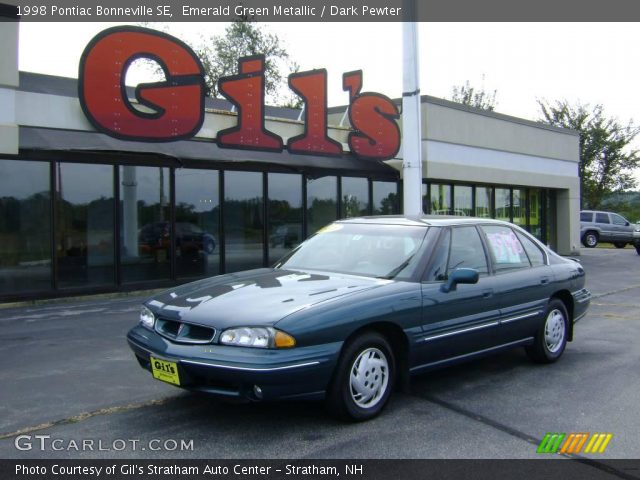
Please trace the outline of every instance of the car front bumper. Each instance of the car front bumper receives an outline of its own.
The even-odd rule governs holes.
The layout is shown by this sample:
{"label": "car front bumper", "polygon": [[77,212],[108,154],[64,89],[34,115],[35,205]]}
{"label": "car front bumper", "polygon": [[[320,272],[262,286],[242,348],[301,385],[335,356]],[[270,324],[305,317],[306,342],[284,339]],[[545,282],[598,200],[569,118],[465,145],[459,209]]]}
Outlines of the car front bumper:
{"label": "car front bumper", "polygon": [[181,388],[223,397],[258,401],[263,400],[290,399],[323,399],[334,370],[342,346],[342,342],[306,347],[297,347],[289,349],[265,349],[228,346],[216,344],[180,344],[171,342],[153,331],[138,325],[129,331],[127,338],[129,344],[141,366],[151,372],[150,357],[177,363]]}

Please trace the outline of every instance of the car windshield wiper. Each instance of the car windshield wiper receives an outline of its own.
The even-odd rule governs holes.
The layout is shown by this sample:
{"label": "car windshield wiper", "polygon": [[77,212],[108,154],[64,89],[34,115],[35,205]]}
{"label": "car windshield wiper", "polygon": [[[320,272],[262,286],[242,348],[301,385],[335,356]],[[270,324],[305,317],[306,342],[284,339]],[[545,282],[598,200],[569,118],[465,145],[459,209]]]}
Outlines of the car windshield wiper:
{"label": "car windshield wiper", "polygon": [[378,276],[375,278],[384,279],[392,279],[400,273],[403,269],[407,267],[410,262],[415,255],[415,253],[411,255],[404,261],[404,262],[397,267],[392,270],[387,274],[382,276]]}

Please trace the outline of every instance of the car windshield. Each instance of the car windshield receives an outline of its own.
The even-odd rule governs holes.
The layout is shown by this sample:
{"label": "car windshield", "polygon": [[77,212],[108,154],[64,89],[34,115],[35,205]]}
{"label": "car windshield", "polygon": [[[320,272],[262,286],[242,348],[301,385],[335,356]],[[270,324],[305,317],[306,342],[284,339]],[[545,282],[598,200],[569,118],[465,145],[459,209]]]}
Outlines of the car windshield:
{"label": "car windshield", "polygon": [[275,268],[319,270],[383,278],[407,278],[411,275],[420,256],[418,254],[428,229],[427,227],[394,225],[334,223],[322,229],[281,260]]}

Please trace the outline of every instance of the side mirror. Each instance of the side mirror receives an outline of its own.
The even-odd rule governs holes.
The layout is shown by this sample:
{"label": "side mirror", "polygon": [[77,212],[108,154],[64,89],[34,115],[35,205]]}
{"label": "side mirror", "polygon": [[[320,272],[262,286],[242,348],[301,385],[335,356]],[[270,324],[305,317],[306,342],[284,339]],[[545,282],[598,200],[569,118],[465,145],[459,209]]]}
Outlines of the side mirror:
{"label": "side mirror", "polygon": [[447,293],[453,290],[456,290],[457,284],[474,284],[478,282],[479,278],[479,273],[476,269],[468,268],[458,268],[453,271],[449,276],[448,280],[441,285],[441,292]]}
{"label": "side mirror", "polygon": [[625,224],[625,226],[630,226],[630,222],[626,221]]}

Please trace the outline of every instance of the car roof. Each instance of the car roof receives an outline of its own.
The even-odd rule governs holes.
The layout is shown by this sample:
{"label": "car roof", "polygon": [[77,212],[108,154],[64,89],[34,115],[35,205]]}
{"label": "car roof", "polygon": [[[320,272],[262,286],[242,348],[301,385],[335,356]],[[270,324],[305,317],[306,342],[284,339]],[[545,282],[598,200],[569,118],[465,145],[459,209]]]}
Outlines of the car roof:
{"label": "car roof", "polygon": [[473,225],[481,223],[486,224],[507,225],[512,226],[513,224],[504,221],[486,218],[436,215],[409,216],[401,215],[390,215],[388,216],[374,216],[356,217],[338,220],[337,223],[360,224],[395,225],[412,226],[442,226],[472,224]]}

